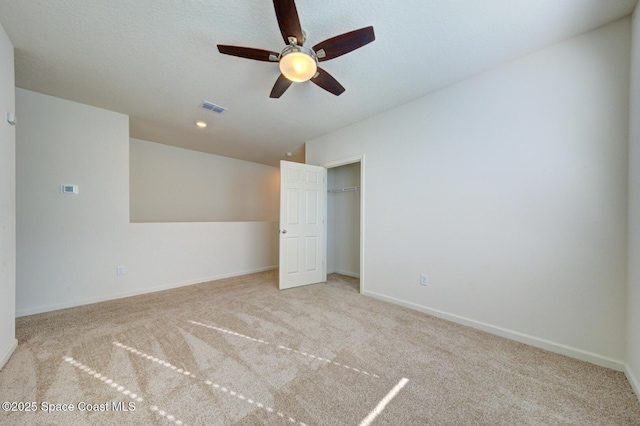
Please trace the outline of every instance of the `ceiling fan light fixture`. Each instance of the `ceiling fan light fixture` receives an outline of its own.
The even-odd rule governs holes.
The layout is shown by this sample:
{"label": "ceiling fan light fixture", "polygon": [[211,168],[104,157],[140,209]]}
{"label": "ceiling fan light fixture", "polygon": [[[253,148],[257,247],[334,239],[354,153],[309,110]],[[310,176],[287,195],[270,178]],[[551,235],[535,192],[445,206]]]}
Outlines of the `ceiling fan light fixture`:
{"label": "ceiling fan light fixture", "polygon": [[317,58],[315,52],[311,49],[301,46],[293,45],[289,45],[281,52],[279,66],[281,73],[288,79],[294,82],[304,82],[310,80],[317,72]]}

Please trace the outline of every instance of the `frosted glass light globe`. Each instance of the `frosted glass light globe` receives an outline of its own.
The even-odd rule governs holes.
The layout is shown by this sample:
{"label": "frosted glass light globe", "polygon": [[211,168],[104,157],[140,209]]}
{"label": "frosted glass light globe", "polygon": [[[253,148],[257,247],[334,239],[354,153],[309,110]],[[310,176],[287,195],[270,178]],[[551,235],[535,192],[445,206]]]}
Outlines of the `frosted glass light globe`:
{"label": "frosted glass light globe", "polygon": [[283,50],[279,63],[279,67],[282,74],[288,79],[294,82],[302,82],[307,81],[313,77],[317,71],[317,61],[314,52],[310,49],[299,46],[289,46]]}

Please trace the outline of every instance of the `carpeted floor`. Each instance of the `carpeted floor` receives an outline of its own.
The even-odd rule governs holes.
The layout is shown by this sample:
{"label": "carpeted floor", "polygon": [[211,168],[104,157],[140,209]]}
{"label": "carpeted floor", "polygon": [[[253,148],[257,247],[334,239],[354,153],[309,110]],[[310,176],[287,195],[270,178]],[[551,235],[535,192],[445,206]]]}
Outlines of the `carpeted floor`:
{"label": "carpeted floor", "polygon": [[19,347],[0,374],[0,400],[30,403],[12,406],[18,411],[0,411],[0,424],[137,424],[218,425],[479,425],[640,425],[640,403],[623,374],[544,351],[360,295],[354,279],[332,274],[328,282],[279,292],[276,271],[272,271],[16,319]]}

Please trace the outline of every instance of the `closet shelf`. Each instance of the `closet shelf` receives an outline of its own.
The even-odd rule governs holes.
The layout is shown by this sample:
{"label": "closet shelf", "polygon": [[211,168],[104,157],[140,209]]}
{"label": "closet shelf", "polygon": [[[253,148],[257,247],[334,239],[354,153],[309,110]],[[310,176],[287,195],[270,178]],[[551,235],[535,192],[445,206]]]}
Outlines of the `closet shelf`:
{"label": "closet shelf", "polygon": [[348,187],[329,189],[328,192],[330,193],[334,193],[352,191],[358,191],[360,190],[360,186],[351,186],[353,187]]}

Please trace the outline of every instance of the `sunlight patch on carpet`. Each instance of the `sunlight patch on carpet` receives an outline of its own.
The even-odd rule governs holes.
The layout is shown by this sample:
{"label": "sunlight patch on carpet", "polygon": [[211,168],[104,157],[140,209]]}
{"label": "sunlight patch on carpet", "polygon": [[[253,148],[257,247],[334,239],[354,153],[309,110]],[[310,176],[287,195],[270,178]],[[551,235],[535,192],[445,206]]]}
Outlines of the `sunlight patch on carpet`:
{"label": "sunlight patch on carpet", "polygon": [[315,360],[322,361],[328,365],[332,365],[340,367],[371,377],[380,378],[377,374],[370,373],[361,369],[356,368],[312,354],[302,351],[297,350],[280,345],[275,346],[263,340],[244,335],[230,330],[206,324],[190,320],[189,323],[210,329],[223,333],[243,338],[254,342],[276,347],[279,349],[283,350]]}
{"label": "sunlight patch on carpet", "polygon": [[247,397],[240,393],[218,384],[208,380],[204,383],[219,391],[234,397],[238,399],[256,407],[262,409],[271,414],[274,414],[282,418],[288,419],[292,423],[297,423],[301,426],[307,426],[304,422],[299,422],[292,417],[290,417],[279,411],[277,411],[273,408]]}
{"label": "sunlight patch on carpet", "polygon": [[142,402],[143,398],[134,393],[115,382],[111,379],[103,375],[69,356],[62,357],[66,362],[70,364],[76,368],[101,381],[115,390],[132,399],[138,402]]}
{"label": "sunlight patch on carpet", "polygon": [[234,336],[239,337],[258,343],[263,343],[261,344],[269,345],[269,343],[263,340],[244,335],[233,331],[214,326],[205,324],[198,322],[189,320],[189,322],[195,325],[201,326],[207,328],[223,333],[229,334]]}
{"label": "sunlight patch on carpet", "polygon": [[114,345],[130,352],[141,357],[169,368],[177,372],[186,376],[190,376],[196,378],[192,373],[184,369],[178,367],[168,362],[158,358],[116,341],[117,342],[113,342]]}
{"label": "sunlight patch on carpet", "polygon": [[[246,396],[241,393],[208,380],[205,381],[197,379],[196,375],[186,370],[180,368],[168,362],[158,358],[132,347],[116,341],[113,341],[114,345],[142,358],[160,365],[178,373],[204,383],[214,389],[244,402],[248,404],[263,410],[270,414],[276,415],[300,426],[307,426],[304,422],[298,422],[295,418],[285,415],[284,413]],[[170,421],[174,421],[175,417],[169,415],[155,406],[151,406],[151,410]]]}
{"label": "sunlight patch on carpet", "polygon": [[[104,375],[69,356],[64,356],[62,359],[74,367],[101,381],[106,385],[137,402],[142,402],[145,400],[140,396],[133,392]],[[154,405],[150,407],[150,411],[151,411],[171,422],[179,426],[186,426],[183,421],[175,418],[176,417],[160,409]]]}
{"label": "sunlight patch on carpet", "polygon": [[324,358],[303,352],[293,349],[278,345],[277,348],[284,350],[316,360],[322,361],[336,366],[343,367],[350,370],[369,376],[376,378],[381,378],[378,375],[369,373],[365,371],[343,364]]}
{"label": "sunlight patch on carpet", "polygon": [[371,424],[379,414],[383,411],[386,406],[400,391],[409,381],[407,378],[402,378],[389,392],[378,404],[358,426],[367,426]]}

